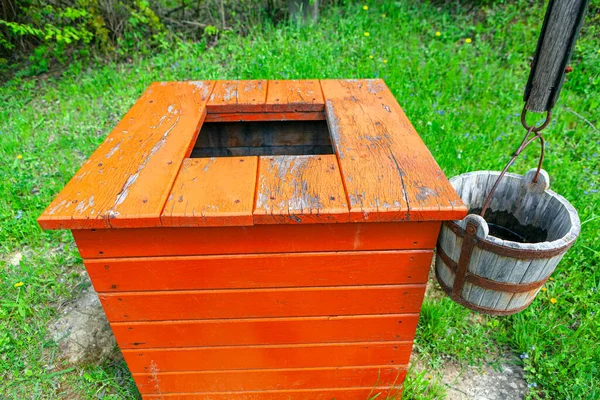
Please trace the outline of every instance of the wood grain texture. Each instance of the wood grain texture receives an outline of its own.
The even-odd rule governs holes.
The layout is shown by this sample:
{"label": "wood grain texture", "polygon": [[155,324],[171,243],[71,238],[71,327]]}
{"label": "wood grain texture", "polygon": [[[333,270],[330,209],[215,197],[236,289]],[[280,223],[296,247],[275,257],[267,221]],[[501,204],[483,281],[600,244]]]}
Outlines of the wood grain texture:
{"label": "wood grain texture", "polygon": [[205,122],[241,122],[264,121],[302,121],[325,120],[326,118],[324,111],[303,112],[299,111],[285,112],[261,112],[233,113],[211,113],[206,116]]}
{"label": "wood grain texture", "polygon": [[348,206],[335,154],[317,156],[287,156],[259,157],[256,203],[254,211],[254,222],[258,224],[281,223],[297,224],[301,223],[348,222]]}
{"label": "wood grain texture", "polygon": [[38,223],[45,229],[60,229],[159,226],[162,209],[182,161],[189,153],[205,115],[205,103],[213,87],[213,82],[171,82],[152,84],[129,111],[40,217]]}
{"label": "wood grain texture", "polygon": [[222,158],[185,159],[168,199],[161,217],[162,226],[244,226],[253,224],[252,212],[253,208],[258,160],[258,157],[230,157]]}
{"label": "wood grain texture", "polygon": [[283,253],[271,254],[218,256],[131,258],[84,260],[88,273],[97,292],[215,289],[225,289],[328,286],[392,284],[413,284],[426,283],[433,251],[390,251],[384,252]]}
{"label": "wood grain texture", "polygon": [[123,355],[132,373],[148,373],[153,370],[164,372],[186,371],[263,369],[284,368],[331,367],[350,366],[387,365],[408,365],[412,346],[412,342],[369,342],[367,343],[318,344],[251,346],[232,346],[122,350]]}
{"label": "wood grain texture", "polygon": [[353,221],[420,220],[463,219],[467,210],[448,182],[443,173],[382,80],[325,80],[321,82],[326,102],[326,112],[331,134],[339,161],[345,186],[350,203],[350,216]]}
{"label": "wood grain texture", "polygon": [[251,227],[242,227],[164,228],[144,228],[132,230],[111,229],[85,230],[74,230],[73,234],[81,255],[84,259],[127,257],[199,255],[206,254],[244,254],[290,252],[347,251],[418,249],[433,249],[440,227],[440,222],[422,222],[391,223],[313,224],[255,225]]}
{"label": "wood grain texture", "polygon": [[141,394],[158,394],[184,392],[207,392],[238,391],[242,392],[264,390],[315,389],[354,387],[366,387],[391,386],[403,381],[406,371],[406,367],[375,366],[361,367],[287,369],[255,370],[227,371],[176,372],[170,373],[152,372],[148,374],[132,374]]}
{"label": "wood grain texture", "polygon": [[308,400],[330,400],[334,399],[343,400],[390,399],[399,400],[402,393],[403,392],[399,384],[392,387],[375,387],[327,389],[313,389],[262,391],[243,392],[199,393],[173,393],[156,395],[148,394],[143,395],[143,399],[156,399],[163,398],[171,400]]}
{"label": "wood grain texture", "polygon": [[413,341],[419,315],[414,314],[401,314],[280,318],[226,319],[176,321],[156,322],[123,322],[110,324],[121,349],[160,348],[210,346],[298,344],[321,343],[336,343],[380,341]]}
{"label": "wood grain texture", "polygon": [[376,314],[412,313],[420,311],[426,285],[383,285],[373,286],[329,287],[235,290],[169,291],[145,292],[125,292],[112,294],[104,293],[99,296],[108,320],[112,322],[127,321],[149,321],[197,319],[280,317]]}
{"label": "wood grain texture", "polygon": [[284,112],[297,111],[301,112],[320,111],[324,111],[324,102],[320,84],[318,80],[270,80],[268,83],[268,90],[265,108],[266,112]]}
{"label": "wood grain texture", "polygon": [[207,103],[207,113],[242,113],[260,110],[264,107],[267,91],[267,80],[249,80],[243,81],[229,80],[227,81],[217,81],[214,90],[213,90]]}

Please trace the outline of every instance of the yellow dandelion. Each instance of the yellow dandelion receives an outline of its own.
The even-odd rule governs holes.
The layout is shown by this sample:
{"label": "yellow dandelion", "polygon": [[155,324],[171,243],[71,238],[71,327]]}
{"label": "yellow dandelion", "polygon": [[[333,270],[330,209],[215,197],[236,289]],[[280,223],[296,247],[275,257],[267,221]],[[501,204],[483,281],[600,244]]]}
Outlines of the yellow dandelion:
{"label": "yellow dandelion", "polygon": [[25,284],[22,282],[18,282],[14,284],[14,287],[17,288],[22,286]]}
{"label": "yellow dandelion", "polygon": [[436,31],[435,34],[435,36],[439,37],[440,35],[441,37],[441,32],[440,31]]}
{"label": "yellow dandelion", "polygon": [[18,154],[16,158],[18,159],[22,159],[23,158],[22,154],[19,154],[19,156]]}
{"label": "yellow dandelion", "polygon": [[548,289],[544,287],[540,290],[542,290],[542,292],[546,292],[547,290]]}
{"label": "yellow dandelion", "polygon": [[550,281],[554,281],[554,278],[550,277],[549,279]]}
{"label": "yellow dandelion", "polygon": [[434,376],[430,375],[429,374],[428,379],[432,379],[433,377]]}
{"label": "yellow dandelion", "polygon": [[363,8],[363,10],[366,10],[364,11],[368,10],[368,6],[366,5],[364,5]]}
{"label": "yellow dandelion", "polygon": [[364,36],[367,37],[371,36],[370,35],[370,33],[368,32],[364,32]]}
{"label": "yellow dandelion", "polygon": [[388,61],[389,60],[385,59],[384,58],[383,63],[387,63]]}
{"label": "yellow dandelion", "polygon": [[382,18],[386,18],[387,15],[384,13],[385,14],[381,14]]}
{"label": "yellow dandelion", "polygon": [[470,38],[466,38],[465,40],[465,44],[466,43],[468,44],[472,42],[472,39]]}
{"label": "yellow dandelion", "polygon": [[555,298],[551,298],[550,301],[552,304],[556,304],[557,303],[557,299]]}
{"label": "yellow dandelion", "polygon": [[369,58],[372,59],[375,57],[373,55],[369,55]]}

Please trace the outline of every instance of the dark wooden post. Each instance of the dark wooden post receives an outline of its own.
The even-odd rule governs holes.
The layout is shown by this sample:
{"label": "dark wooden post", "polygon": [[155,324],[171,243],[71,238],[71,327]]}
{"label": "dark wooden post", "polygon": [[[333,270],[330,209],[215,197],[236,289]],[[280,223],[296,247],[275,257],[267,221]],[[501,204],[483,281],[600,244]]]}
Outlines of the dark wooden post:
{"label": "dark wooden post", "polygon": [[318,19],[319,7],[319,0],[288,0],[288,6],[289,14],[291,19],[297,21],[306,22],[310,21],[316,23]]}
{"label": "dark wooden post", "polygon": [[555,104],[564,81],[565,71],[578,36],[589,0],[550,0],[543,24],[525,93],[524,99],[526,104],[524,109],[535,112],[550,111]]}

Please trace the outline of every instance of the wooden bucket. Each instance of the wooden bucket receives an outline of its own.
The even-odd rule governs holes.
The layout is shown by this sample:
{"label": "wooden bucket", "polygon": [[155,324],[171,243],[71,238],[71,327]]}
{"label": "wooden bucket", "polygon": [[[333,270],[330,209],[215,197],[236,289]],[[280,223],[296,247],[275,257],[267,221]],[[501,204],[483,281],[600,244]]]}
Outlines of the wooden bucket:
{"label": "wooden bucket", "polygon": [[533,300],[543,284],[550,276],[565,253],[573,244],[580,232],[580,222],[577,212],[565,198],[548,189],[549,181],[547,173],[542,170],[536,183],[532,182],[537,170],[533,169],[523,176],[507,173],[500,182],[492,198],[484,219],[479,214],[486,198],[500,173],[489,171],[481,171],[462,174],[450,180],[454,188],[470,210],[470,214],[461,221],[446,221],[442,226],[437,246],[436,275],[443,290],[455,301],[473,310],[494,315],[507,315],[516,313],[526,308]]}

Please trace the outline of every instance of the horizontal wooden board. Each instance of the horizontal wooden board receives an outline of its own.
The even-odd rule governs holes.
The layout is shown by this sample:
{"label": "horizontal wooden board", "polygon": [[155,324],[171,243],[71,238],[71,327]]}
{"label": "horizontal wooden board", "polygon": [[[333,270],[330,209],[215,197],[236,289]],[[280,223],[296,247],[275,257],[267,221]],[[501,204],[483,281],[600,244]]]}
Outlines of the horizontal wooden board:
{"label": "horizontal wooden board", "polygon": [[324,111],[320,111],[316,112],[258,112],[236,113],[208,113],[205,119],[205,122],[234,122],[257,121],[302,121],[325,120],[326,118]]}
{"label": "horizontal wooden board", "polygon": [[402,383],[406,372],[406,367],[372,366],[366,367],[357,367],[286,369],[256,370],[185,372],[162,373],[157,370],[147,374],[132,374],[141,394],[158,394],[184,392],[205,392],[273,390],[306,389],[356,387],[365,387],[390,386]]}
{"label": "horizontal wooden board", "polygon": [[311,111],[323,111],[325,107],[323,96],[320,84],[318,80],[270,80],[268,83],[268,89],[265,107],[266,111],[271,112],[279,112],[298,111],[302,112]]}
{"label": "horizontal wooden board", "polygon": [[269,391],[202,393],[174,393],[155,395],[147,394],[142,397],[145,399],[156,399],[163,398],[171,400],[372,400],[376,399],[381,400],[399,400],[402,392],[402,388],[398,386],[390,387],[371,387],[355,388],[321,389],[288,390],[278,391]]}
{"label": "horizontal wooden board", "polygon": [[306,317],[286,318],[222,319],[154,322],[123,322],[110,324],[121,349],[159,348],[209,346],[328,343],[382,341],[412,341],[414,337],[419,315],[415,314],[400,314],[349,316]]}
{"label": "horizontal wooden board", "polygon": [[390,285],[388,286],[364,286],[264,289],[177,291],[102,293],[99,297],[109,321],[150,321],[192,319],[207,319],[281,317],[348,315],[411,313],[420,311],[426,285]]}
{"label": "horizontal wooden board", "polygon": [[173,228],[163,228],[126,230],[122,229],[74,230],[73,234],[82,258],[98,258],[199,255],[204,254],[237,254],[291,252],[340,251],[423,249],[434,249],[441,222],[406,222],[404,223],[381,223],[377,224],[357,223],[335,224],[259,225],[248,227],[231,227]]}
{"label": "horizontal wooden board", "polygon": [[412,347],[412,342],[365,342],[361,343],[320,344],[249,346],[230,346],[208,347],[144,349],[123,350],[122,353],[132,373],[148,373],[153,369],[161,372],[184,371],[295,368],[382,365],[403,365],[408,364]]}
{"label": "horizontal wooden board", "polygon": [[128,258],[83,260],[96,292],[156,291],[163,290],[224,289],[293,287],[395,284],[411,284],[426,283],[433,253],[428,250],[409,251],[328,252],[324,253],[283,253],[246,255]]}
{"label": "horizontal wooden board", "polygon": [[185,159],[180,170],[161,216],[161,222],[163,226],[241,226],[253,224],[252,210],[253,210],[258,161],[258,157],[227,157],[225,158],[207,158]]}

